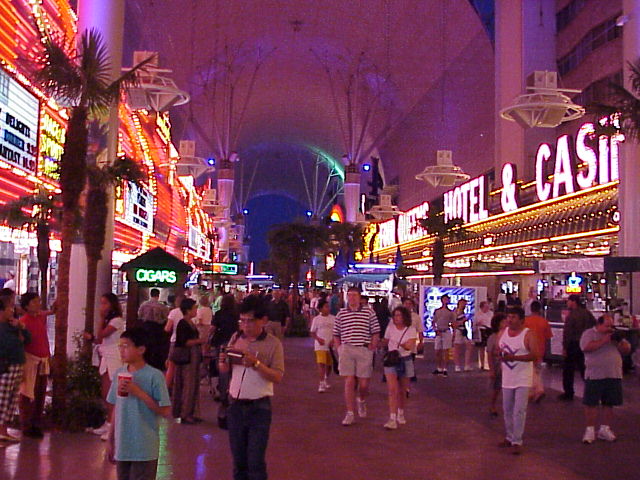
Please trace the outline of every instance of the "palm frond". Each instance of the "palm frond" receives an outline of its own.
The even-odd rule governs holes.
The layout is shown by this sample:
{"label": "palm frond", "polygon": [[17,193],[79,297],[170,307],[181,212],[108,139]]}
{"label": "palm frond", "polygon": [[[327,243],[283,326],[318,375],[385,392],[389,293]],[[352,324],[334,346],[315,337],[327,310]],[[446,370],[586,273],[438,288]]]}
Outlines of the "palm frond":
{"label": "palm frond", "polygon": [[74,57],[68,54],[63,43],[55,41],[52,37],[47,36],[43,40],[43,44],[44,48],[42,56],[37,60],[39,67],[36,76],[36,80],[42,90],[62,103],[72,105],[77,105],[80,100],[83,89],[83,81],[82,76]]}
{"label": "palm frond", "polygon": [[633,90],[636,94],[640,94],[640,59],[634,63],[628,61],[628,66],[631,72],[630,75],[631,85]]}
{"label": "palm frond", "polygon": [[141,186],[142,182],[147,178],[139,163],[129,157],[125,156],[116,159],[112,164],[107,166],[106,168],[108,176],[112,179],[112,183],[117,183],[123,181],[127,181],[133,183],[138,186]]}
{"label": "palm frond", "polygon": [[84,85],[83,94],[83,102],[92,113],[99,114],[106,112],[116,98],[112,94],[109,90],[109,82],[111,75],[111,63],[107,47],[99,31],[92,29],[83,33],[81,38],[80,59],[80,69],[83,75],[83,81]]}
{"label": "palm frond", "polygon": [[151,55],[147,58],[140,62],[124,73],[110,84],[108,87],[110,94],[116,99],[122,90],[134,86],[138,85],[138,74],[147,65],[156,58],[156,55]]}
{"label": "palm frond", "polygon": [[33,217],[24,211],[27,207],[22,201],[22,197],[20,199],[10,202],[0,207],[0,221],[7,224],[10,228],[21,228],[27,225],[32,225],[34,221]]}

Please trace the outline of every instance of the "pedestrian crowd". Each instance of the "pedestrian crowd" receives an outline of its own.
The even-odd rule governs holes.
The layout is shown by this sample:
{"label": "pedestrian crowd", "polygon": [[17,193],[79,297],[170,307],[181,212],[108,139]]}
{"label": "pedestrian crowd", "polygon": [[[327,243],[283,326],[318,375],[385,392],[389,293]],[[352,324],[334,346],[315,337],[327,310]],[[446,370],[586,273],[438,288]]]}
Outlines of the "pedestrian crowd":
{"label": "pedestrian crowd", "polygon": [[[255,289],[246,295],[226,293],[220,288],[197,296],[169,295],[165,302],[160,301],[160,289],[153,288],[138,310],[137,322],[127,328],[118,297],[110,292],[100,297],[100,324],[95,333],[86,331],[83,338],[93,346],[107,414],[105,424],[90,431],[107,442],[110,457],[116,462],[118,479],[154,479],[159,455],[159,417],[165,417],[185,426],[201,423],[200,386],[207,383],[218,406],[218,426],[228,430],[234,479],[267,479],[266,453],[272,416],[271,403],[275,384],[282,382],[285,370],[282,338],[292,329],[297,318],[303,318],[312,338],[317,371],[318,393],[329,391],[331,375],[338,374],[343,380],[345,411],[341,424],[348,428],[369,415],[367,401],[377,356],[381,360],[388,396],[388,416],[383,429],[396,430],[408,422],[406,407],[416,375],[415,362],[426,346],[426,328],[413,298],[396,294],[370,303],[355,286],[344,293],[311,291],[300,296],[277,290],[266,292]],[[498,416],[497,402],[501,394],[505,436],[499,446],[521,454],[529,402],[541,403],[546,395],[541,375],[552,333],[538,300],[527,301],[528,316],[518,302],[500,303],[494,312],[490,301],[480,302],[473,318],[463,297],[452,308],[449,294],[440,296],[440,307],[433,312],[432,325],[435,360],[434,376],[448,378],[451,358],[457,375],[473,370],[489,371],[489,415]],[[15,413],[19,411],[22,436],[42,438],[42,420],[50,363],[47,317],[53,312],[44,309],[37,293],[24,293],[18,300],[11,289],[0,289],[0,443],[20,442],[20,438],[8,432]],[[628,355],[632,346],[617,334],[611,315],[594,318],[577,295],[570,295],[563,335],[563,401],[573,401],[575,371],[584,377],[585,430],[582,442],[615,441],[612,425],[612,408],[622,404],[622,355]]]}

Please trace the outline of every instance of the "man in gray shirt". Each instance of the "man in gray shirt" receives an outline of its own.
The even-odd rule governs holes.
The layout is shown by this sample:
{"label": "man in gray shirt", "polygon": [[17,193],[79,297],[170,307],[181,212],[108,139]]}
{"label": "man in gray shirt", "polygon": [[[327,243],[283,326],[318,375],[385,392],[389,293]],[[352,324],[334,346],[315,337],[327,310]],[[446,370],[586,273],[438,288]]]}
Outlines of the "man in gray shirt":
{"label": "man in gray shirt", "polygon": [[432,373],[436,375],[448,376],[447,369],[447,365],[453,340],[453,334],[451,330],[451,325],[456,321],[456,314],[448,308],[450,297],[446,294],[441,297],[442,306],[434,311],[432,323],[433,328],[436,334],[435,342],[436,368]]}
{"label": "man in gray shirt", "polygon": [[584,331],[580,339],[580,348],[584,352],[586,368],[585,375],[585,388],[583,400],[585,411],[586,428],[583,438],[583,443],[591,444],[596,440],[595,425],[598,414],[598,407],[601,407],[600,427],[596,438],[610,442],[617,439],[609,426],[612,416],[612,407],[622,405],[622,355],[630,353],[631,346],[626,340],[618,338],[614,333],[613,320],[608,314],[598,319],[595,326]]}

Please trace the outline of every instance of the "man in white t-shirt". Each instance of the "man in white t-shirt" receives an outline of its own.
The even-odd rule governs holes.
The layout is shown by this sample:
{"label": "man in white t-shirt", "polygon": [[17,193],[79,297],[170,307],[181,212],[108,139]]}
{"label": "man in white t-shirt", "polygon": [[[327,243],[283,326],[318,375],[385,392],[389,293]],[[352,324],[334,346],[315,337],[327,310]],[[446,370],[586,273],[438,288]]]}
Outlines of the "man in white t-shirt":
{"label": "man in white t-shirt", "polygon": [[[178,307],[171,310],[168,315],[168,319],[165,325],[165,332],[166,332],[171,334],[170,343],[172,349],[176,341],[176,335],[177,325],[184,316],[179,307]],[[167,360],[166,380],[168,388],[171,389],[172,384],[175,371],[175,365],[171,360]],[[176,304],[180,304],[184,296],[176,297]]]}
{"label": "man in white t-shirt", "polygon": [[328,379],[333,363],[330,348],[333,338],[333,329],[335,321],[335,317],[330,314],[330,306],[327,300],[322,299],[316,304],[320,314],[313,319],[310,331],[311,337],[315,339],[314,346],[316,361],[318,367],[319,381],[318,393],[323,393],[329,388]]}
{"label": "man in white t-shirt", "polygon": [[199,332],[200,338],[207,339],[211,328],[213,317],[213,312],[210,306],[209,298],[206,294],[200,297],[195,320]]}
{"label": "man in white t-shirt", "polygon": [[491,323],[494,313],[490,308],[490,304],[486,301],[481,301],[479,305],[479,310],[475,314],[473,324],[473,335],[476,342],[477,352],[481,370],[489,369],[486,359],[486,343],[489,336],[492,333],[491,328]]}

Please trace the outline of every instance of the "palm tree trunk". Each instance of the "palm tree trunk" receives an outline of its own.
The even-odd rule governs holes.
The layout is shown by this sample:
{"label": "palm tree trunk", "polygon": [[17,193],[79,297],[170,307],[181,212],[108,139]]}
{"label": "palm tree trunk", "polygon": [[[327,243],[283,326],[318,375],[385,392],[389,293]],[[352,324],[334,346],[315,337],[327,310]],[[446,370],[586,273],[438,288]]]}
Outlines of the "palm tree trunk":
{"label": "palm tree trunk", "polygon": [[55,323],[55,343],[53,361],[53,399],[53,411],[65,412],[66,399],[67,345],[69,300],[71,250],[76,234],[75,222],[76,218],[75,212],[64,208],[62,218],[62,250],[59,256],[58,265],[58,272]]}
{"label": "palm tree trunk", "polygon": [[434,278],[434,285],[440,285],[444,271],[445,253],[445,248],[444,241],[439,237],[437,237],[433,245],[432,254],[432,267]]}
{"label": "palm tree trunk", "polygon": [[94,333],[95,304],[96,296],[96,290],[98,267],[98,260],[87,257],[87,272],[86,279],[87,285],[86,294],[85,317],[85,325],[84,330],[90,333]]}
{"label": "palm tree trunk", "polygon": [[64,151],[60,163],[60,181],[62,201],[62,224],[61,228],[62,250],[59,257],[55,325],[55,338],[53,364],[53,409],[58,412],[66,412],[67,343],[70,283],[71,250],[76,236],[77,229],[76,224],[79,199],[86,183],[86,162],[88,133],[87,124],[87,109],[83,107],[74,107],[71,111],[65,142]]}
{"label": "palm tree trunk", "polygon": [[40,275],[40,295],[44,308],[46,309],[48,301],[48,276],[47,278],[49,264],[50,254],[49,240],[50,228],[46,221],[39,221],[36,226],[37,243],[37,256]]}

